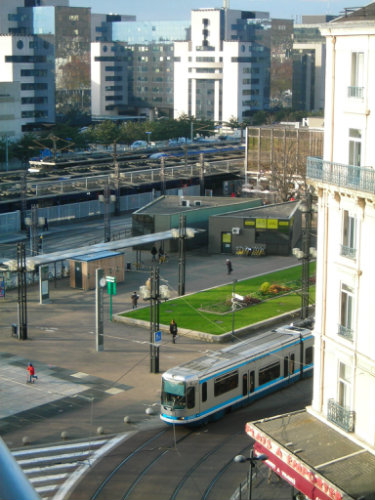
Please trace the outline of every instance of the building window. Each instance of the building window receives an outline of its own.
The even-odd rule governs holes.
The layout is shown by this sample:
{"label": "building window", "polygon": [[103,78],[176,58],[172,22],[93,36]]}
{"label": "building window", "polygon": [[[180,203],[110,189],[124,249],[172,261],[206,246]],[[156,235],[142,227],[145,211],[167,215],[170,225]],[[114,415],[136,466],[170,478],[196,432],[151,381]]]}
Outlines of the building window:
{"label": "building window", "polygon": [[364,62],[364,52],[353,52],[351,55],[351,81],[350,85],[348,89],[348,97],[363,98],[363,84]]}
{"label": "building window", "polygon": [[357,222],[356,218],[350,215],[349,211],[344,210],[343,217],[343,229],[342,234],[341,255],[352,259],[356,259],[356,236]]}
{"label": "building window", "polygon": [[350,408],[351,388],[351,370],[350,366],[340,361],[339,360],[338,375],[338,401],[339,405],[345,408]]}
{"label": "building window", "polygon": [[349,165],[357,166],[361,166],[361,130],[355,129],[349,129]]}
{"label": "building window", "polygon": [[353,289],[346,284],[342,283],[341,288],[341,296],[340,321],[338,334],[348,340],[353,341],[353,322],[354,300],[354,293]]}

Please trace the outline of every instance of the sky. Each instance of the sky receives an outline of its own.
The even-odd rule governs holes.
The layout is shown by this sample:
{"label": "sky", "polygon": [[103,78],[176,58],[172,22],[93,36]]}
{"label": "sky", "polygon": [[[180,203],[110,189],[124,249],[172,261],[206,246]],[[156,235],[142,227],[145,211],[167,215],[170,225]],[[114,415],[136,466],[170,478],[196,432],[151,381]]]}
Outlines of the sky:
{"label": "sky", "polygon": [[[93,13],[114,13],[130,15],[135,15],[138,21],[167,20],[190,20],[190,10],[201,8],[223,7],[223,0],[137,0],[133,2],[126,0],[84,0],[70,0],[70,6],[75,7],[91,7]],[[301,15],[330,14],[336,15],[342,12],[345,7],[362,7],[369,4],[374,0],[230,0],[230,8],[242,10],[256,10],[269,12],[272,18],[292,19],[296,22],[301,22]]]}

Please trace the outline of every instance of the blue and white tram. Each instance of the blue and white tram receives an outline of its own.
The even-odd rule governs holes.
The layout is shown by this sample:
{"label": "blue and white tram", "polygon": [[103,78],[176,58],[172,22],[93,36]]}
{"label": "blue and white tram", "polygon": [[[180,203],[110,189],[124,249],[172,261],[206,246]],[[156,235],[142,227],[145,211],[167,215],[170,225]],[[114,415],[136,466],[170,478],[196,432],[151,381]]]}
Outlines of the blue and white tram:
{"label": "blue and white tram", "polygon": [[311,330],[292,326],[285,326],[268,332],[257,335],[247,340],[215,352],[211,352],[199,358],[168,370],[162,375],[161,412],[160,418],[167,423],[187,425],[218,419],[229,409],[245,405],[267,394],[307,376],[311,376],[313,367],[313,336]]}

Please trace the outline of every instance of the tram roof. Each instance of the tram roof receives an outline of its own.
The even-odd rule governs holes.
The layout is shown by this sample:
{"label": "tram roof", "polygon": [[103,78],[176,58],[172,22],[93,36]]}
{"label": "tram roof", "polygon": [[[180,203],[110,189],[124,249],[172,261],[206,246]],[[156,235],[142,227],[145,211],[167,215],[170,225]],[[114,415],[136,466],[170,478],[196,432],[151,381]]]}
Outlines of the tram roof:
{"label": "tram roof", "polygon": [[287,345],[287,344],[305,337],[311,334],[311,330],[293,326],[285,326],[255,336],[251,338],[215,352],[211,352],[194,360],[185,363],[168,370],[166,374],[173,377],[180,376],[187,378],[195,378],[205,374],[211,373],[231,367],[235,363],[239,363],[245,359],[261,356],[270,350]]}

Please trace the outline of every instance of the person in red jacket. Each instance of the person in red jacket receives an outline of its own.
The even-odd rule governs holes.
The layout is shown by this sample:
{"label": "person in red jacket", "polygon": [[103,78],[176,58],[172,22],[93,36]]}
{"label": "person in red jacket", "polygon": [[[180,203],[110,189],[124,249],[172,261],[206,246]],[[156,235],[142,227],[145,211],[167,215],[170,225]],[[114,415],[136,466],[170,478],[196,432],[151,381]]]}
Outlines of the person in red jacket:
{"label": "person in red jacket", "polygon": [[29,378],[28,382],[30,383],[34,383],[34,380],[39,378],[35,375],[35,370],[33,365],[31,364],[33,363],[29,363],[27,369],[27,370],[29,374]]}

